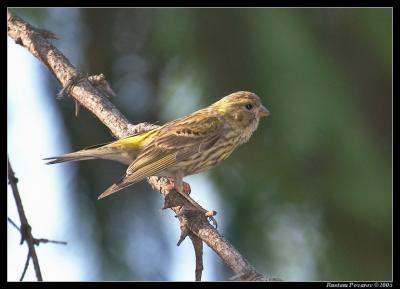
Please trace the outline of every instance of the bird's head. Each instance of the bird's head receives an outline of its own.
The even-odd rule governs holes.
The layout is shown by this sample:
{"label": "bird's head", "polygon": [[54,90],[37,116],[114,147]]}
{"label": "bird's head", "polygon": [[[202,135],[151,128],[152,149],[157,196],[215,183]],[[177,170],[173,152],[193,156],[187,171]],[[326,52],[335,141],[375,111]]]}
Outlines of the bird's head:
{"label": "bird's head", "polygon": [[259,97],[255,94],[251,92],[245,91],[239,91],[228,95],[212,105],[215,108],[223,115],[227,118],[230,123],[241,130],[243,132],[244,142],[248,140],[253,132],[257,129],[259,121],[261,117],[267,117],[270,113],[262,104]]}

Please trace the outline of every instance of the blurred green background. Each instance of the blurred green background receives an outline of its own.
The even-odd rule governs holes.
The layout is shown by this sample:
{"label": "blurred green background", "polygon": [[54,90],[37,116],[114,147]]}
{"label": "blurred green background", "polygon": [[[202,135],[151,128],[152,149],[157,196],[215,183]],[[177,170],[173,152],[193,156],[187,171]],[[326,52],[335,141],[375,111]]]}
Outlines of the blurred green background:
{"label": "blurred green background", "polygon": [[[250,141],[237,150],[228,160],[204,175],[221,205],[216,218],[222,226],[221,232],[260,272],[289,281],[308,280],[390,280],[392,276],[392,39],[392,12],[391,8],[301,9],[260,9],[12,9],[16,13],[35,26],[48,29],[60,36],[61,40],[53,41],[78,69],[89,74],[104,73],[117,95],[111,101],[134,123],[144,122],[163,123],[203,107],[234,91],[247,90],[257,93],[271,113],[270,117],[263,121]],[[131,187],[120,194],[103,202],[97,202],[96,196],[123,174],[125,167],[116,163],[104,161],[88,161],[70,165],[76,169],[71,185],[73,213],[69,217],[76,227],[90,219],[92,242],[96,257],[97,280],[169,280],[169,256],[179,253],[179,248],[171,250],[170,243],[175,243],[179,237],[167,238],[168,228],[161,221],[167,214],[160,214],[162,199],[144,183]],[[49,99],[59,112],[72,151],[91,145],[112,140],[110,132],[95,118],[83,108],[78,119],[74,118],[74,103],[68,99],[56,102],[55,95],[60,89],[59,83],[44,69]],[[216,256],[213,262],[214,280],[226,280],[234,274]],[[128,249],[142,251],[133,244],[144,244],[148,247],[133,260],[125,259]],[[213,209],[213,203],[202,203],[207,209]],[[196,187],[191,194],[197,200]]]}

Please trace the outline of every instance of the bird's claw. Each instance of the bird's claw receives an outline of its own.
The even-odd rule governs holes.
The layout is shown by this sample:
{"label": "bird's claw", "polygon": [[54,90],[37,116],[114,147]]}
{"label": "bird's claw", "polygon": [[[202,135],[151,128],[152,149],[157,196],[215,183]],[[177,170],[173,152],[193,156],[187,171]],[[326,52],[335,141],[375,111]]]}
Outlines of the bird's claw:
{"label": "bird's claw", "polygon": [[212,223],[212,224],[215,228],[216,230],[217,228],[217,222],[215,218],[212,216],[214,216],[218,213],[217,212],[213,210],[214,211],[207,211],[205,214],[206,217],[208,221]]}
{"label": "bird's claw", "polygon": [[[169,180],[169,184],[166,187],[167,191],[176,190],[175,185],[175,180],[172,178],[166,178]],[[186,195],[190,195],[191,191],[190,185],[188,183],[184,182],[183,181],[183,186],[182,190]]]}
{"label": "bird's claw", "polygon": [[215,211],[207,211],[202,208],[194,208],[188,209],[182,206],[180,212],[175,215],[176,218],[191,213],[204,213],[204,215],[207,219],[210,223],[211,222],[214,227],[217,228],[217,222],[215,218],[213,217],[218,213]]}

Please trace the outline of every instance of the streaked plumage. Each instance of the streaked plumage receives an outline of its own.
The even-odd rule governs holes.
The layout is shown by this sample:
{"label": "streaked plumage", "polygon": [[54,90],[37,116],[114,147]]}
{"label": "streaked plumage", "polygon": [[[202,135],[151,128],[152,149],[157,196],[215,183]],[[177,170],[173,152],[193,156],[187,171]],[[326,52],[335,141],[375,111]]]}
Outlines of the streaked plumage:
{"label": "streaked plumage", "polygon": [[100,195],[99,199],[111,194],[151,176],[171,177],[175,179],[175,187],[182,194],[182,177],[210,169],[228,157],[238,145],[248,141],[252,134],[257,128],[260,117],[269,115],[268,110],[262,105],[258,96],[251,92],[239,91],[225,97],[208,107],[197,111],[187,116],[175,120],[147,132],[102,145],[98,145],[76,152],[56,157],[48,158],[48,164],[71,161],[100,158],[118,161],[129,165],[125,175],[119,182],[113,185]]}

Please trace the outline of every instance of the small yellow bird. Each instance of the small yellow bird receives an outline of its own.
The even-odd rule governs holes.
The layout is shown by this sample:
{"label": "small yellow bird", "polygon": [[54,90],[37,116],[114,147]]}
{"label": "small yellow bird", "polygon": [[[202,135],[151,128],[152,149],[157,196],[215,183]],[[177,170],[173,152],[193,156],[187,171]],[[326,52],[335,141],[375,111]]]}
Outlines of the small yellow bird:
{"label": "small yellow bird", "polygon": [[262,105],[260,99],[256,94],[245,91],[239,91],[228,95],[206,108],[197,111],[187,116],[174,120],[152,130],[115,141],[110,143],[93,146],[79,151],[45,159],[50,161],[46,164],[51,164],[69,161],[77,161],[91,159],[103,159],[114,160],[129,165],[125,175],[120,181],[112,185],[97,198],[100,199],[138,182],[150,176],[168,177],[174,179],[174,186],[177,191],[186,198],[187,196],[183,191],[183,177],[204,171],[213,167],[229,156],[237,146],[248,141],[253,132],[257,129],[260,117],[265,117],[269,115],[269,111]]}

